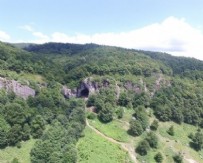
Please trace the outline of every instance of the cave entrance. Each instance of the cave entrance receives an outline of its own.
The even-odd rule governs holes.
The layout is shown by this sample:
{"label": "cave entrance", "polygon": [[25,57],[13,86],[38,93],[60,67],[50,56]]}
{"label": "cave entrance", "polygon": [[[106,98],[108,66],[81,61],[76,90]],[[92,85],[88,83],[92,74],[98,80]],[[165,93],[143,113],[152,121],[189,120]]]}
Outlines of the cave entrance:
{"label": "cave entrance", "polygon": [[87,98],[89,95],[89,90],[86,88],[82,90],[80,94],[80,97]]}

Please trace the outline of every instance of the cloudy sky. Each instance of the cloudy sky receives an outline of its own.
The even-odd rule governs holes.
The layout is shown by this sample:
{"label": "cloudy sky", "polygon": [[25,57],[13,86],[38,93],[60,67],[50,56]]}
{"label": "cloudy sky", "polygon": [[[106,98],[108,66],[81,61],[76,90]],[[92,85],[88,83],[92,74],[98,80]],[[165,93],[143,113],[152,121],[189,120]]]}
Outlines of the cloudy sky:
{"label": "cloudy sky", "polygon": [[188,56],[197,58],[203,60],[203,0],[16,0],[0,0],[0,40],[7,42],[32,42],[36,43],[55,42],[84,43],[95,43],[105,45],[111,45],[139,49],[166,52],[175,55]]}

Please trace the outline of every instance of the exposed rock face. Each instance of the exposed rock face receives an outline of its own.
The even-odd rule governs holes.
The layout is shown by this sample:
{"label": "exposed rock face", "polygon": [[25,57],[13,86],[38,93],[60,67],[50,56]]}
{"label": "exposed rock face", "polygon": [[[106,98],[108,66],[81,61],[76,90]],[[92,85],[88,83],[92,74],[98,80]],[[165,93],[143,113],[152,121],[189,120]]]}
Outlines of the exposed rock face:
{"label": "exposed rock face", "polygon": [[142,93],[143,92],[147,92],[149,93],[151,97],[155,94],[155,92],[159,90],[163,87],[167,87],[170,86],[170,81],[166,80],[162,74],[160,74],[156,73],[158,74],[153,74],[153,75],[156,79],[152,87],[154,88],[151,90],[147,87],[145,82],[144,82],[142,78],[140,80],[138,83],[139,84],[135,84],[130,81],[125,82],[123,86],[124,86],[125,89],[130,90],[138,94]]}
{"label": "exposed rock face", "polygon": [[[124,83],[124,87],[128,90],[134,91],[135,93],[139,94],[143,91],[142,90],[141,86],[137,84],[134,84],[130,81],[126,81],[128,82]],[[141,84],[142,84],[142,83],[141,82]]]}
{"label": "exposed rock face", "polygon": [[85,80],[81,82],[80,86],[76,89],[70,89],[65,86],[64,85],[62,89],[62,93],[66,98],[77,97],[87,97],[91,94],[95,94],[93,93],[100,91],[98,90],[102,88],[103,87],[108,87],[110,83],[109,82],[108,80],[103,80],[102,83],[99,83],[92,80],[92,78],[86,78]]}
{"label": "exposed rock face", "polygon": [[35,96],[35,90],[25,85],[23,85],[14,80],[8,80],[4,78],[1,78],[0,76],[0,89],[5,88],[7,92],[8,91],[12,91],[18,96],[22,97],[22,98],[26,99],[30,96]]}
{"label": "exposed rock face", "polygon": [[[91,78],[87,78],[83,81],[81,83],[79,87],[75,89],[70,89],[65,86],[64,85],[62,89],[62,93],[66,98],[77,97],[82,97],[86,98],[91,94],[95,94],[93,93],[99,92],[100,89],[105,87],[109,87],[110,86],[110,82],[106,79],[101,82],[97,82],[93,80],[93,78],[89,77]],[[160,89],[165,86],[170,86],[170,81],[167,81],[162,74],[153,74],[156,79],[152,87],[154,89],[149,89],[146,85],[146,84],[141,77],[137,84],[135,84],[131,81],[125,81],[127,82],[123,83],[123,87],[127,90],[133,91],[135,94],[139,94],[143,92],[148,92],[151,97],[155,94],[154,93]],[[120,93],[120,87],[119,87],[116,82],[115,86],[116,96],[118,100]]]}
{"label": "exposed rock face", "polygon": [[76,97],[77,93],[77,90],[73,89],[75,90],[72,90],[68,88],[65,86],[63,86],[62,90],[62,94],[67,98],[69,98]]}

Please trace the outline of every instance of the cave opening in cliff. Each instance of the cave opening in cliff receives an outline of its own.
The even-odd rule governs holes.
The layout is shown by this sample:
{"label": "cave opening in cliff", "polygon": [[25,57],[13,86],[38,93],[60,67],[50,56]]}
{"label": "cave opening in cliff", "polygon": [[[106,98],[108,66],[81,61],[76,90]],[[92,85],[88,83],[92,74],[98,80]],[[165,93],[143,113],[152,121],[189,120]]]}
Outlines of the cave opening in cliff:
{"label": "cave opening in cliff", "polygon": [[86,88],[82,90],[80,94],[81,97],[86,98],[89,96],[89,90]]}

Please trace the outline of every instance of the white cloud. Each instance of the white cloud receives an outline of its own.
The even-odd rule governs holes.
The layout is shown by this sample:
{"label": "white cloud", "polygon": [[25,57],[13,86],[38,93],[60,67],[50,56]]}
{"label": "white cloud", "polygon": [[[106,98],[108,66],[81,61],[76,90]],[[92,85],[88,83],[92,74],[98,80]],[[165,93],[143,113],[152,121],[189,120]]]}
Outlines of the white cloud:
{"label": "white cloud", "polygon": [[50,40],[49,36],[46,35],[41,32],[36,31],[31,25],[22,25],[24,26],[20,26],[19,28],[29,32],[31,32],[31,34],[36,38],[34,40],[26,41],[20,41],[23,42],[27,42],[40,43],[38,44],[43,43],[51,41]]}
{"label": "white cloud", "polygon": [[149,50],[167,52],[176,55],[188,56],[197,58],[203,60],[203,35],[202,31],[198,28],[193,27],[183,19],[172,17],[170,17],[159,23],[155,23],[142,28],[129,31],[125,32],[115,33],[99,33],[91,35],[87,35],[79,33],[73,36],[70,36],[64,33],[59,32],[55,32],[49,36],[42,33],[36,31],[30,26],[24,26],[24,28],[31,32],[37,38],[31,41],[36,43],[51,42],[58,42],[81,43],[95,43],[105,45],[119,46],[122,47]]}
{"label": "white cloud", "polygon": [[10,37],[6,32],[2,31],[0,31],[0,40],[3,41],[9,41]]}
{"label": "white cloud", "polygon": [[34,32],[34,30],[32,26],[30,25],[25,25],[18,27],[20,28],[27,31],[32,32]]}

